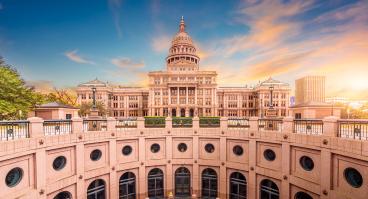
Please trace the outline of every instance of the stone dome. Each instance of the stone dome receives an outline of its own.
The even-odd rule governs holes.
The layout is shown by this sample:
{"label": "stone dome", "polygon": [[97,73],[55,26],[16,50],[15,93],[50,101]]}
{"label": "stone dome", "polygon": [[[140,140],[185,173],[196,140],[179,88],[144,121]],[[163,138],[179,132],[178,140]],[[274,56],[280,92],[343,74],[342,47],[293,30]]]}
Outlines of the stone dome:
{"label": "stone dome", "polygon": [[167,58],[167,64],[170,65],[180,62],[185,62],[193,67],[194,66],[193,65],[197,66],[199,62],[199,58],[197,54],[197,50],[194,44],[192,39],[185,29],[186,27],[183,16],[180,21],[178,33],[175,35],[172,41],[171,46],[169,50],[169,54]]}

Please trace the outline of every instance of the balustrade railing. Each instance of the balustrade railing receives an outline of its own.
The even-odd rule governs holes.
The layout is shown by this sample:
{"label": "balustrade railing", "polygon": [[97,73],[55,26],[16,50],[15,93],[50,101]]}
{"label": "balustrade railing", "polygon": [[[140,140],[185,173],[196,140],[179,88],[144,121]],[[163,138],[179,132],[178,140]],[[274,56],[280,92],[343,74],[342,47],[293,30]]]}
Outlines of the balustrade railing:
{"label": "balustrade railing", "polygon": [[72,132],[72,121],[70,120],[45,120],[43,123],[43,130],[45,135],[53,135],[68,134]]}
{"label": "balustrade railing", "polygon": [[228,118],[228,128],[250,128],[249,121],[249,119],[247,118]]}
{"label": "balustrade railing", "polygon": [[107,131],[107,123],[106,119],[84,119],[83,122],[83,130],[84,132],[93,131]]}
{"label": "balustrade railing", "polygon": [[0,121],[0,140],[12,140],[22,138],[29,138],[29,122],[27,121]]}
{"label": "balustrade railing", "polygon": [[258,130],[262,130],[275,131],[281,131],[282,129],[282,119],[264,118],[258,120]]}
{"label": "balustrade railing", "polygon": [[146,128],[165,128],[165,124],[166,122],[165,117],[145,117],[144,123]]}
{"label": "balustrade railing", "polygon": [[173,117],[172,120],[172,127],[175,128],[191,128],[193,125],[193,121],[191,117]]}
{"label": "balustrade railing", "polygon": [[322,135],[323,133],[323,122],[322,120],[314,119],[295,119],[293,123],[293,132],[296,133],[305,134],[318,135]]}
{"label": "balustrade railing", "polygon": [[137,118],[118,118],[116,121],[115,129],[120,130],[128,128],[137,128]]}
{"label": "balustrade railing", "polygon": [[338,137],[354,139],[363,140],[368,140],[368,120],[338,120]]}
{"label": "balustrade railing", "polygon": [[199,127],[206,128],[216,128],[220,127],[220,117],[200,117],[199,120]]}

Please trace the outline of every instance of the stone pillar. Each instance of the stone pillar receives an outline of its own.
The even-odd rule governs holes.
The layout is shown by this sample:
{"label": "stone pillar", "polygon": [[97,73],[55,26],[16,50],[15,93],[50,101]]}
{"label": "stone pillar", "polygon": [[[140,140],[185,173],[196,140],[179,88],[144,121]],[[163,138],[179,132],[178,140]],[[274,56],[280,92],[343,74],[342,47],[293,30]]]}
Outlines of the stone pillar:
{"label": "stone pillar", "polygon": [[220,120],[220,126],[221,130],[227,130],[228,128],[228,118],[226,117],[221,117]]}
{"label": "stone pillar", "polygon": [[107,131],[111,132],[115,132],[116,130],[116,119],[113,117],[108,117],[107,120]]}
{"label": "stone pillar", "polygon": [[45,135],[43,129],[43,124],[44,120],[42,118],[36,117],[30,117],[32,118],[28,118],[29,124],[29,136],[30,138],[34,138],[43,137]]}
{"label": "stone pillar", "polygon": [[[175,104],[180,104],[180,99],[179,92],[180,90],[178,86],[177,88],[177,103]],[[177,117],[178,115],[178,109],[176,111],[177,113]]]}
{"label": "stone pillar", "polygon": [[338,136],[338,125],[337,120],[338,122],[338,117],[334,116],[328,116],[323,119],[323,135],[327,136],[336,137]]}
{"label": "stone pillar", "polygon": [[83,119],[79,117],[74,117],[70,120],[72,120],[72,132],[70,132],[74,134],[78,133],[82,133],[83,131]]}
{"label": "stone pillar", "polygon": [[294,127],[293,123],[294,121],[293,117],[284,117],[283,119],[282,128],[282,132],[285,133],[292,133],[294,132],[293,125]]}
{"label": "stone pillar", "polygon": [[166,117],[165,120],[165,128],[168,130],[172,129],[172,118],[170,117]]}
{"label": "stone pillar", "polygon": [[188,87],[186,87],[186,104],[188,104]]}
{"label": "stone pillar", "polygon": [[249,126],[250,126],[249,130],[252,131],[258,131],[258,117],[250,117],[249,120]]}
{"label": "stone pillar", "polygon": [[145,123],[144,125],[145,120],[144,117],[138,117],[137,120],[137,129],[142,130],[145,128]]}
{"label": "stone pillar", "polygon": [[195,130],[199,129],[199,117],[195,116],[194,116],[192,120],[193,125],[193,129]]}

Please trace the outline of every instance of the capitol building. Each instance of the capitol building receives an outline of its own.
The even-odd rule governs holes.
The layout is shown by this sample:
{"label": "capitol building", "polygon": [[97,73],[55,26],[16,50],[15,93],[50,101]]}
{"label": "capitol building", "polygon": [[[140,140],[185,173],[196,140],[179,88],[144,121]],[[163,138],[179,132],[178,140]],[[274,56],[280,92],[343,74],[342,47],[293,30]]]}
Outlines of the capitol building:
{"label": "capitol building", "polygon": [[0,121],[0,198],[11,199],[202,199],[368,199],[368,120],[360,120],[340,119],[334,116],[329,116],[318,119],[295,119],[289,115],[289,97],[290,87],[286,84],[270,78],[253,87],[217,87],[217,72],[200,70],[198,52],[186,30],[184,20],[181,19],[178,32],[173,39],[166,61],[166,70],[149,72],[149,88],[112,86],[96,79],[78,86],[78,103],[101,101],[110,113],[105,117],[94,115],[83,118],[66,111],[67,107],[54,103],[41,107],[40,111],[57,107],[60,115],[69,117],[50,120],[37,115],[26,120],[14,121]]}
{"label": "capitol building", "polygon": [[[265,81],[261,82],[253,88],[243,87],[218,87],[217,80],[218,75],[216,71],[202,71],[199,66],[200,60],[195,46],[190,36],[186,31],[186,26],[183,17],[180,22],[178,33],[174,36],[169,50],[169,54],[166,58],[166,71],[154,71],[148,73],[149,83],[148,88],[112,86],[97,79],[86,83],[80,84],[77,89],[79,104],[87,103],[92,101],[92,88],[96,88],[96,94],[97,100],[102,102],[106,107],[110,115],[114,117],[168,116],[179,117],[208,116],[245,117],[255,116],[262,117],[266,115],[267,110],[271,105],[275,110],[277,116],[283,117],[288,115],[290,89],[289,85],[270,78]],[[272,91],[272,106],[271,103],[271,89]]]}

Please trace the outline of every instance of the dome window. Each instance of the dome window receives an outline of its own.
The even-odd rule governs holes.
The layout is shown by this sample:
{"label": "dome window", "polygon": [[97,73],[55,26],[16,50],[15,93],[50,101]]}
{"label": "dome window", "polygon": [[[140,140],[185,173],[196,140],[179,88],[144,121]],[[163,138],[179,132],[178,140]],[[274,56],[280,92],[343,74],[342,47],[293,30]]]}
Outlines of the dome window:
{"label": "dome window", "polygon": [[349,167],[344,170],[344,175],[345,179],[352,187],[357,188],[361,187],[363,183],[363,179],[362,176],[359,171],[353,168]]}
{"label": "dome window", "polygon": [[263,154],[265,159],[269,161],[274,161],[276,159],[276,155],[274,151],[270,149],[266,149]]}

